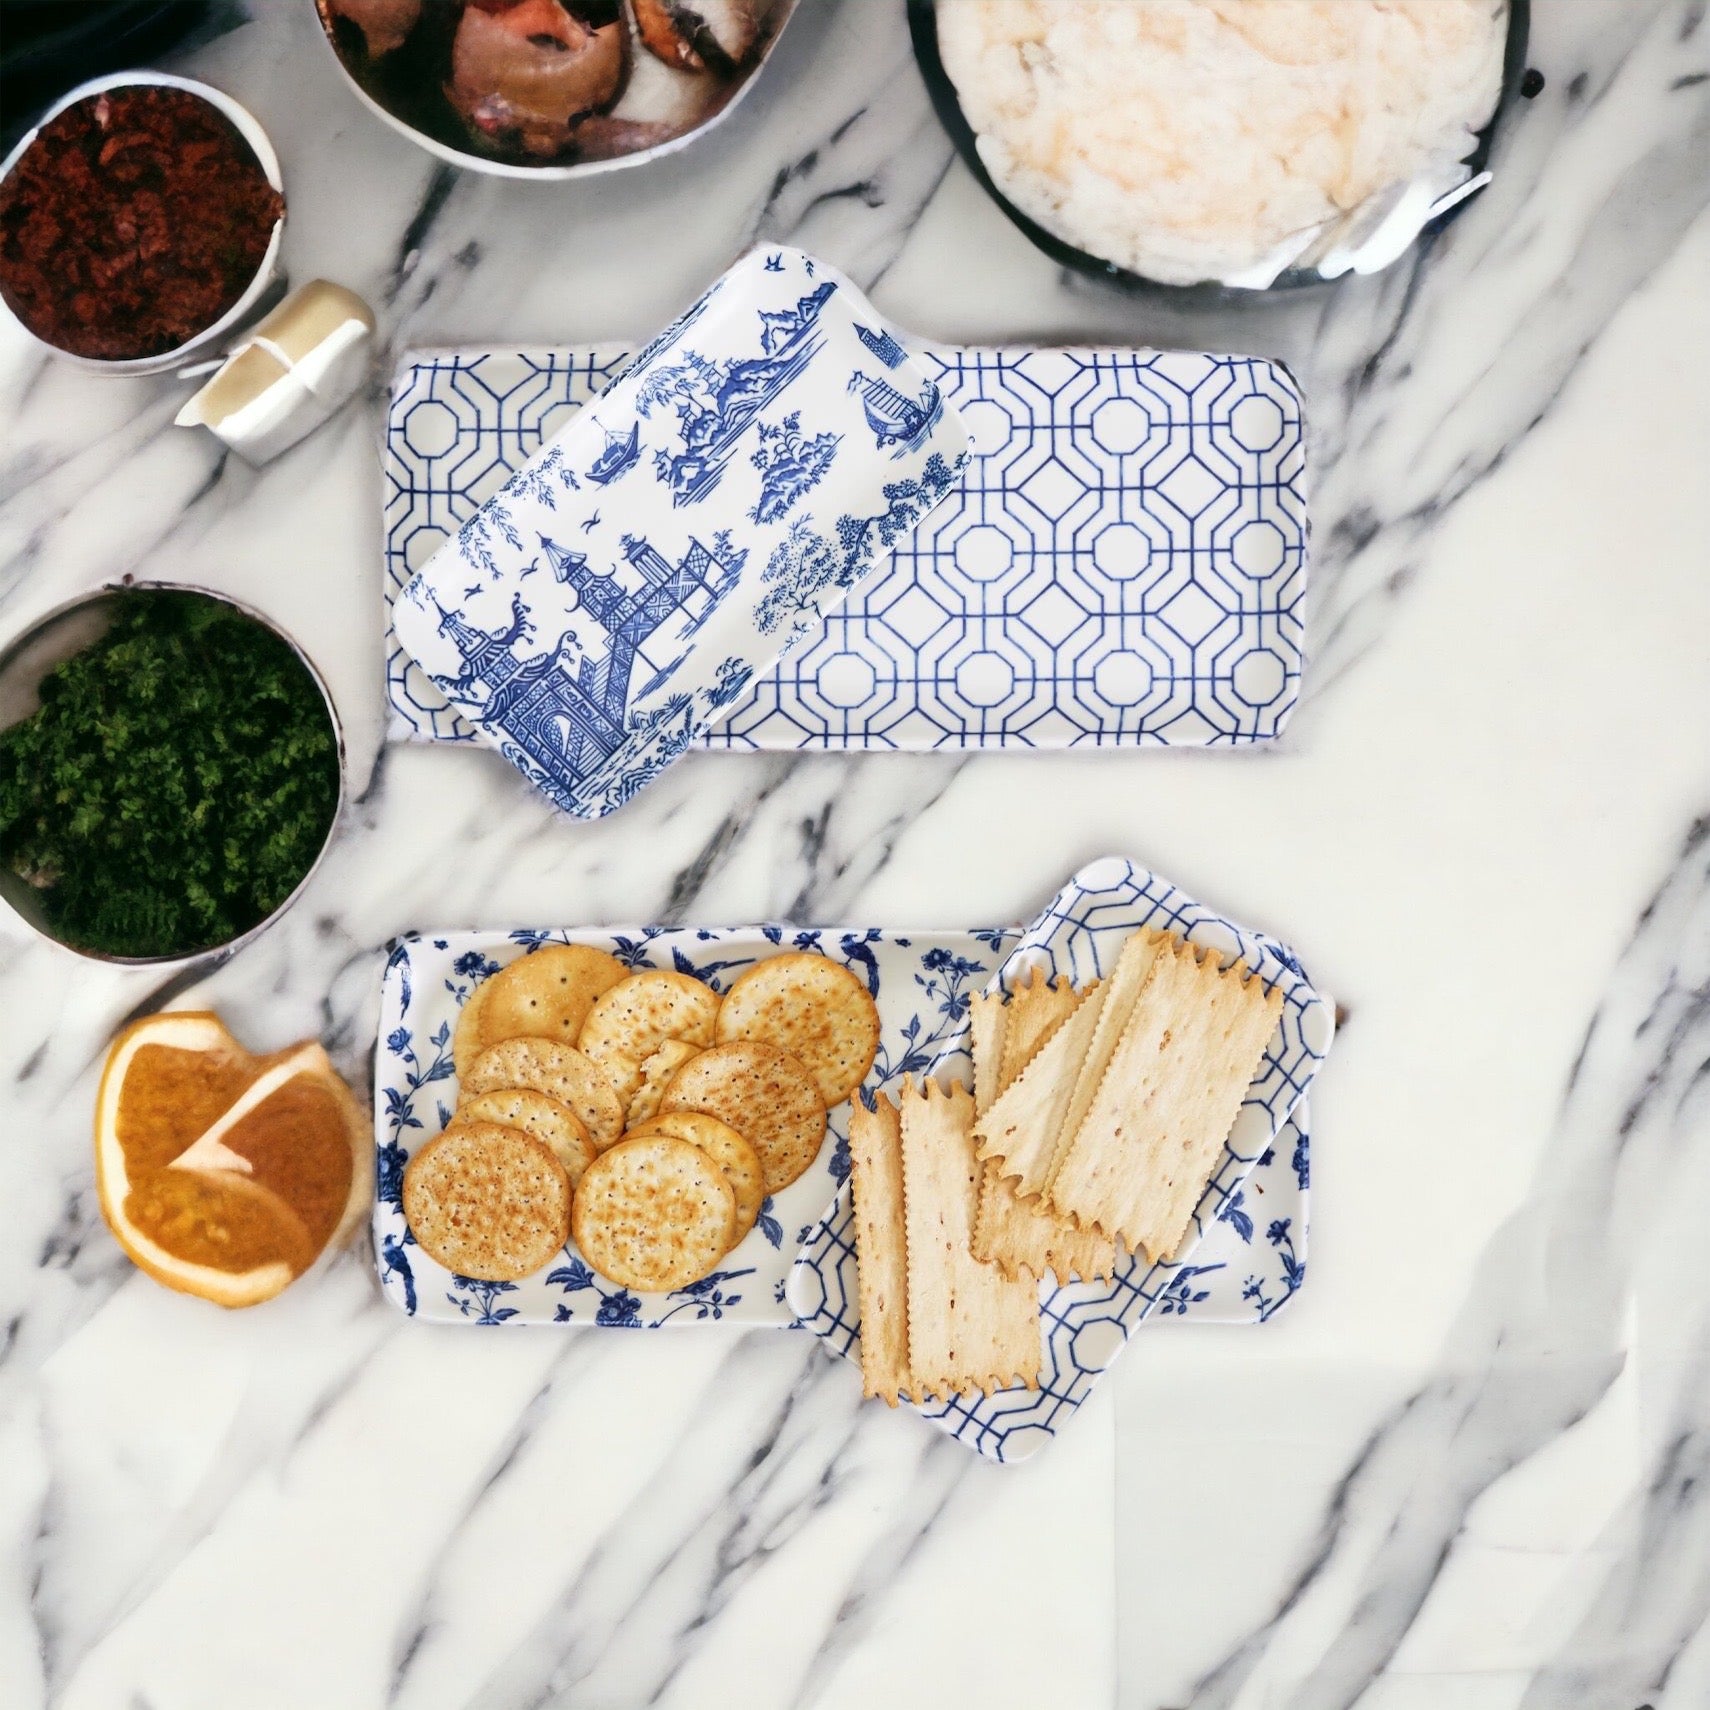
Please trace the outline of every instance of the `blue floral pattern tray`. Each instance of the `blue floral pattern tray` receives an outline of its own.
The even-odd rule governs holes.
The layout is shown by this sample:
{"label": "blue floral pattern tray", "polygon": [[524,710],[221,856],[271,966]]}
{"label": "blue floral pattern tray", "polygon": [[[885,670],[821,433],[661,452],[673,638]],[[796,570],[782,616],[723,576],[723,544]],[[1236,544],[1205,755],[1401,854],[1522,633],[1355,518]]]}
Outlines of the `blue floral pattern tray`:
{"label": "blue floral pattern tray", "polygon": [[[964,348],[909,340],[910,350],[969,428],[975,457],[966,478],[914,536],[778,668],[755,682],[698,744],[726,749],[891,749],[1242,745],[1280,735],[1298,696],[1308,555],[1304,425],[1299,396],[1287,371],[1266,359],[1136,350]],[[559,351],[501,349],[412,353],[395,375],[384,448],[388,698],[392,739],[472,741],[475,734],[396,642],[389,605],[439,548],[583,405],[600,394],[630,363],[626,346],[602,345]]]}
{"label": "blue floral pattern tray", "polygon": [[[722,988],[754,961],[784,949],[807,948],[835,957],[857,972],[876,996],[883,1028],[871,1084],[890,1085],[943,1059],[965,1030],[970,996],[989,982],[1021,936],[1019,928],[912,932],[767,926],[722,929],[638,927],[599,931],[462,932],[406,936],[393,945],[383,979],[375,1080],[376,1196],[372,1225],[376,1267],[385,1297],[412,1317],[468,1324],[589,1324],[633,1328],[677,1327],[714,1321],[789,1326],[796,1318],[784,1295],[795,1254],[847,1174],[847,1105],[832,1114],[830,1135],[816,1165],[765,1208],[754,1232],[707,1280],[673,1296],[638,1296],[595,1277],[571,1247],[541,1274],[514,1285],[458,1279],[419,1252],[401,1213],[402,1174],[411,1154],[448,1122],[458,1094],[450,1042],[458,1009],[478,980],[539,943],[578,941],[607,949],[633,967],[677,968]],[[1194,1271],[1181,1277],[1164,1313],[1249,1323],[1266,1316],[1297,1287],[1306,1226],[1307,1144],[1302,1112],[1297,1136],[1279,1141],[1202,1245]],[[1285,1224],[1289,1245],[1267,1242],[1254,1228],[1264,1219]]]}
{"label": "blue floral pattern tray", "polygon": [[[1225,1154],[1194,1214],[1197,1231],[1172,1264],[1130,1259],[1109,1283],[1040,1284],[1046,1355],[1038,1389],[1012,1388],[918,1408],[923,1416],[991,1461],[1017,1461],[1035,1455],[1067,1422],[1150,1314],[1265,1321],[1298,1290],[1304,1277],[1305,1196],[1308,1168],[1304,1097],[1334,1038],[1334,1009],[1311,985],[1294,953],[1272,938],[1237,926],[1129,860],[1109,857],[1082,870],[1010,945],[998,977],[1006,989],[1026,970],[1039,966],[1082,987],[1105,974],[1126,938],[1143,925],[1167,930],[1231,957],[1237,954],[1283,994],[1283,1018],[1229,1136]],[[851,1195],[844,1180],[831,1207],[804,1241],[787,1284],[787,1298],[801,1321],[844,1358],[859,1360],[859,1303]],[[970,1079],[966,1024],[949,1037],[928,1072]]]}

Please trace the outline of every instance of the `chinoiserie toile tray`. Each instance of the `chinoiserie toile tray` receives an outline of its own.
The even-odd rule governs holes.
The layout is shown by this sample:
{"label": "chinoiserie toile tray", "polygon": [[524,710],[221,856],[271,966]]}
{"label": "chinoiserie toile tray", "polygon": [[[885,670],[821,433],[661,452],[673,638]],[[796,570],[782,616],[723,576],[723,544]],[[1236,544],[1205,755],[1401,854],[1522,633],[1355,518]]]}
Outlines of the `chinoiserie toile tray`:
{"label": "chinoiserie toile tray", "polygon": [[[1143,925],[1166,930],[1232,958],[1236,955],[1283,995],[1283,1015],[1194,1218],[1195,1228],[1172,1264],[1127,1258],[1109,1283],[1040,1284],[1046,1351],[1038,1389],[1015,1388],[919,1407],[923,1417],[989,1459],[1007,1463],[1031,1457],[1064,1427],[1149,1314],[1208,1316],[1201,1307],[1217,1302],[1216,1316],[1263,1322],[1297,1291],[1304,1276],[1305,1191],[1308,1178],[1305,1094],[1334,1037],[1334,1009],[1312,986],[1294,953],[1273,938],[1238,926],[1129,860],[1108,857],[1081,870],[1008,947],[998,977],[1006,990],[1034,966],[1083,986],[1106,974],[1126,938]],[[851,1194],[844,1180],[830,1208],[803,1241],[787,1285],[787,1299],[801,1321],[844,1358],[859,1359],[859,1302]],[[942,1037],[928,1073],[970,1080],[966,1020]]]}
{"label": "chinoiserie toile tray", "polygon": [[[974,460],[962,483],[894,557],[828,618],[821,632],[743,696],[700,744],[725,749],[933,749],[1247,745],[1279,735],[1298,697],[1308,556],[1304,425],[1299,395],[1287,371],[1267,359],[1135,350],[958,347],[910,340],[910,348],[961,414],[973,438]],[[606,344],[561,350],[475,349],[410,353],[394,377],[384,448],[386,604],[578,407],[599,394],[629,363],[629,347]],[[386,670],[392,740],[472,741],[475,734],[398,645],[388,617]]]}
{"label": "chinoiserie toile tray", "polygon": [[[870,1085],[887,1085],[924,1072],[954,1047],[966,1025],[969,997],[989,982],[1021,936],[1019,927],[923,932],[756,926],[723,929],[642,927],[581,931],[460,932],[405,936],[393,946],[384,975],[375,1086],[377,1196],[371,1225],[382,1292],[402,1311],[423,1319],[476,1324],[567,1324],[654,1328],[723,1322],[784,1327],[796,1323],[784,1287],[799,1247],[848,1173],[847,1104],[832,1115],[831,1133],[815,1166],[765,1208],[753,1232],[710,1278],[673,1296],[638,1296],[594,1276],[571,1248],[541,1274],[514,1285],[459,1280],[422,1254],[408,1235],[401,1207],[402,1172],[414,1150],[444,1127],[457,1098],[450,1040],[459,1006],[479,979],[540,943],[577,941],[607,949],[632,966],[676,968],[723,987],[752,962],[786,949],[812,948],[852,967],[876,995],[883,1031]],[[1298,1130],[1249,1179],[1245,1204],[1237,1197],[1167,1296],[1166,1314],[1249,1323],[1265,1318],[1298,1288],[1304,1254],[1308,1168],[1304,1114]],[[1261,1217],[1284,1223],[1286,1241],[1254,1234]]]}
{"label": "chinoiserie toile tray", "polygon": [[849,279],[802,251],[764,244],[743,255],[593,400],[581,407],[434,555],[391,604],[392,635],[473,729],[565,814],[594,820],[625,806],[728,715],[752,686],[793,659],[823,631],[823,619],[906,542],[953,489],[970,461],[970,434],[921,361],[911,356]]}

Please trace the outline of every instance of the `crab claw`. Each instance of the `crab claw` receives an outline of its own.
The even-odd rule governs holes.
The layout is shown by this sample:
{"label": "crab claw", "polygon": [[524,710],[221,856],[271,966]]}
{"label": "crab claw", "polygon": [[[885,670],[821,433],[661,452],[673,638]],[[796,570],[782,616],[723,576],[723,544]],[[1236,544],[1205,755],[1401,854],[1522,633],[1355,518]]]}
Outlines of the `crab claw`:
{"label": "crab claw", "polygon": [[623,87],[627,39],[616,4],[583,4],[575,14],[559,0],[520,0],[505,6],[493,0],[474,0],[462,14],[452,48],[452,78],[446,94],[466,122],[483,138],[515,140],[528,152],[539,155],[558,154],[570,141],[576,122],[611,105]]}
{"label": "crab claw", "polygon": [[736,72],[752,51],[760,33],[754,0],[631,0],[637,29],[646,48],[666,64],[689,71],[713,70],[726,75]]}

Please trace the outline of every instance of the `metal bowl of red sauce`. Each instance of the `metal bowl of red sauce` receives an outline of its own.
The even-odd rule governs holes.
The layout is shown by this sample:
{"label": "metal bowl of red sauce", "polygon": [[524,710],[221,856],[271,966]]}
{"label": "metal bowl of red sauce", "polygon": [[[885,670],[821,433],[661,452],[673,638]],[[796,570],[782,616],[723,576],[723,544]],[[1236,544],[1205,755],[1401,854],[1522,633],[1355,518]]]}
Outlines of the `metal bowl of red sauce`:
{"label": "metal bowl of red sauce", "polygon": [[285,215],[280,163],[264,131],[248,110],[209,85],[158,71],[132,71],[87,81],[59,98],[0,164],[0,302],[30,337],[55,354],[94,372],[143,376],[182,368],[261,311],[281,283],[280,253]]}
{"label": "metal bowl of red sauce", "polygon": [[797,0],[314,0],[326,39],[340,69],[365,105],[421,147],[453,165],[500,176],[539,181],[569,180],[636,166],[680,150],[721,122],[753,88],[796,9]]}

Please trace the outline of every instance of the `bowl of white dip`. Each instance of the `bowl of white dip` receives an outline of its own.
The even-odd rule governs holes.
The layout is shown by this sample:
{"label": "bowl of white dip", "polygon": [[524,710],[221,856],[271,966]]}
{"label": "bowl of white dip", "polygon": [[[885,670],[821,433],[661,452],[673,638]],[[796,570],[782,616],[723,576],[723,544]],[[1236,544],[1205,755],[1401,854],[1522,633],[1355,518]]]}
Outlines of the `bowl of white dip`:
{"label": "bowl of white dip", "polygon": [[1488,182],[1493,136],[1522,90],[1530,14],[1526,0],[1146,0],[908,0],[915,51],[938,114],[966,163],[1012,221],[1054,261],[1133,289],[1191,289],[1224,297],[1310,284],[1389,265],[1426,232],[1440,227]]}

